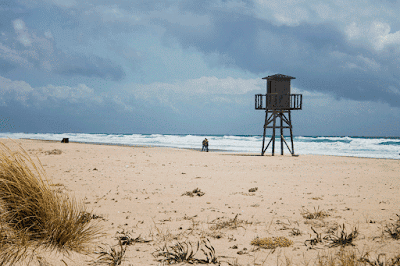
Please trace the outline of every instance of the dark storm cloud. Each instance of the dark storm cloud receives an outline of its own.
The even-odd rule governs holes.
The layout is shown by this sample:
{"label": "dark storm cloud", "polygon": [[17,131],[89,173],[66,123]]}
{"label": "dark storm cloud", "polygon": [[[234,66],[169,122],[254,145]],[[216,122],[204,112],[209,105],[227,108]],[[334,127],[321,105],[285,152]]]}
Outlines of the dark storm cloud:
{"label": "dark storm cloud", "polygon": [[18,4],[17,1],[4,0],[0,0],[0,15],[1,13],[0,20],[0,29],[6,28],[10,26],[8,22],[22,15],[27,13],[27,11],[23,6]]}
{"label": "dark storm cloud", "polygon": [[16,64],[12,62],[10,62],[1,58],[0,59],[0,73],[5,73],[17,68],[17,64]]}
{"label": "dark storm cloud", "polygon": [[[296,85],[303,89],[329,92],[336,96],[358,100],[369,100],[386,102],[394,106],[400,106],[399,95],[394,92],[400,87],[399,70],[394,66],[400,62],[396,59],[388,60],[382,52],[378,53],[367,48],[349,43],[343,31],[333,24],[323,23],[310,23],[302,22],[295,26],[277,25],[272,22],[239,12],[217,11],[210,9],[206,14],[210,23],[207,28],[198,29],[191,24],[179,23],[173,23],[165,19],[156,21],[166,28],[165,37],[176,39],[185,48],[195,48],[206,54],[221,54],[220,64],[239,67],[244,70],[261,75],[269,73],[282,73],[297,77]],[[387,51],[392,57],[397,56],[396,52]],[[199,14],[205,15],[204,11],[199,10]]]}
{"label": "dark storm cloud", "polygon": [[[120,80],[125,77],[125,73],[122,67],[118,64],[110,59],[86,52],[85,54],[67,50],[58,44],[49,29],[59,29],[75,31],[79,24],[79,16],[73,15],[74,12],[63,12],[61,8],[56,7],[52,8],[43,8],[38,11],[41,23],[38,24],[33,17],[33,11],[27,12],[23,7],[19,6],[12,1],[3,2],[0,5],[0,75],[4,75],[10,71],[22,72],[35,69],[49,73],[59,74],[70,77],[77,76],[92,77],[105,79]],[[65,32],[59,40],[61,42],[67,42],[77,36],[68,36],[68,32]],[[40,8],[34,3],[34,8]],[[64,36],[70,39],[63,39]]]}
{"label": "dark storm cloud", "polygon": [[[266,75],[281,73],[297,77],[292,84],[295,91],[304,94],[304,109],[296,120],[296,134],[362,134],[377,135],[376,130],[368,131],[370,124],[380,124],[382,116],[391,121],[399,121],[399,109],[388,105],[399,106],[399,86],[400,24],[396,10],[396,3],[365,1],[338,2],[333,0],[315,1],[273,0],[260,1],[250,0],[154,0],[142,1],[120,0],[42,0],[38,1],[24,0],[9,1],[0,0],[0,113],[16,125],[15,131],[38,132],[62,132],[219,133],[260,134],[264,114],[254,110],[254,94],[265,92],[265,81],[260,79]],[[398,135],[399,123],[391,122],[387,130],[382,127],[382,134]],[[356,128],[354,120],[362,126]]]}
{"label": "dark storm cloud", "polygon": [[93,56],[75,55],[77,54],[69,56],[65,55],[62,60],[62,64],[55,69],[55,73],[64,75],[69,76],[81,76],[103,78],[109,78],[113,80],[120,80],[125,77],[125,73],[122,67],[110,60],[101,58],[97,56]]}

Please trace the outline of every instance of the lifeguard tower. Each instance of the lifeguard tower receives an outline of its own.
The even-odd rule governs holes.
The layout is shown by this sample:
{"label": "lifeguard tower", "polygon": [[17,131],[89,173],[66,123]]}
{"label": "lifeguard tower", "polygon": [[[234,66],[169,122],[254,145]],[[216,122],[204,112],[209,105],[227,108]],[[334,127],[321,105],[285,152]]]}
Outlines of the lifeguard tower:
{"label": "lifeguard tower", "polygon": [[[255,110],[265,110],[266,114],[263,135],[262,151],[261,154],[262,156],[272,142],[272,156],[274,156],[275,150],[276,129],[280,129],[281,155],[284,155],[283,148],[284,143],[292,155],[294,155],[294,149],[291,116],[291,110],[302,110],[302,94],[291,94],[290,84],[291,80],[296,78],[280,74],[275,74],[275,75],[264,77],[267,82],[266,86],[267,92],[266,94],[255,94]],[[283,133],[283,129],[290,129],[291,146],[290,148],[284,137]],[[272,128],[272,135],[267,145],[265,145],[265,141],[267,128]]]}

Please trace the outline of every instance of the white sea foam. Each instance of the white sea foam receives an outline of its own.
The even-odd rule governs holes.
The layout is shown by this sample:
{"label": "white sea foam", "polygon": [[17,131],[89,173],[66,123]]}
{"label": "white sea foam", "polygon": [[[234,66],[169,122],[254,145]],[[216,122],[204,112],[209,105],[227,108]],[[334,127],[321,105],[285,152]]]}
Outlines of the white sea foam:
{"label": "white sea foam", "polygon": [[[5,138],[18,139],[23,138],[60,141],[63,138],[69,138],[71,142],[101,143],[108,144],[140,145],[200,149],[202,141],[206,136],[210,144],[210,150],[218,150],[234,152],[260,153],[262,144],[262,136],[207,135],[172,135],[152,134],[148,135],[144,134],[98,134],[76,133],[0,133],[0,138]],[[374,138],[352,137],[313,137],[299,136],[294,138],[295,154],[302,154],[330,155],[339,156],[351,156],[377,158],[381,158],[400,159],[400,138]],[[277,138],[275,154],[280,154],[280,142]],[[269,147],[266,153],[271,153],[271,147]],[[284,152],[288,153],[286,146]],[[287,138],[288,143],[290,139]]]}

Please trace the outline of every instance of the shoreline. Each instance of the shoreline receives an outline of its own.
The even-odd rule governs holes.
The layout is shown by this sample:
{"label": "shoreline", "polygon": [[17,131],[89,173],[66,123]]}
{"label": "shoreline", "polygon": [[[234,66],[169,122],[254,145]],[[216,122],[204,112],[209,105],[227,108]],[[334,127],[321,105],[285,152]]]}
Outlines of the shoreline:
{"label": "shoreline", "polygon": [[[170,146],[165,146],[159,145],[161,146],[153,145],[148,145],[128,144],[109,143],[93,142],[85,142],[73,141],[69,141],[69,143],[85,144],[94,145],[105,145],[110,146],[133,147],[154,148],[165,148],[178,149],[189,150],[200,151],[201,153],[201,148],[182,148]],[[26,140],[38,141],[51,142],[57,143],[60,142],[61,144],[61,141],[50,140],[34,139],[25,138],[21,138],[19,139]],[[233,153],[236,151],[231,150],[213,149],[209,149],[209,152],[222,152]],[[0,140],[3,139],[5,138],[0,138]]]}
{"label": "shoreline", "polygon": [[[294,140],[294,150],[296,154],[301,154],[327,155],[351,157],[370,158],[400,159],[400,142],[392,137],[388,138],[344,137],[310,136],[296,136]],[[132,145],[179,148],[184,149],[196,149],[201,148],[201,143],[204,137],[195,135],[170,135],[150,134],[146,135],[140,134],[129,135],[95,134],[76,133],[72,134],[32,133],[16,133],[7,136],[16,139],[22,138],[37,139],[43,139],[60,141],[64,138],[69,138],[69,140],[84,143],[108,143],[112,145]],[[219,152],[226,152],[249,153],[261,154],[262,138],[257,136],[211,135],[207,136],[210,140],[210,148],[214,151],[213,147]],[[276,147],[278,150],[276,154],[280,153],[279,150],[279,139]],[[5,137],[8,135],[0,132],[0,136]],[[285,154],[289,152],[285,146]],[[271,153],[271,147],[269,147],[269,153]]]}
{"label": "shoreline", "polygon": [[[94,145],[119,146],[124,147],[132,147],[155,148],[166,148],[175,149],[190,150],[202,152],[200,148],[183,148],[170,146],[144,145],[126,144],[110,143],[92,142],[88,142],[70,141],[69,143],[83,144]],[[293,157],[304,156],[327,156],[347,158],[373,159],[388,160],[393,160],[395,161],[400,160],[400,152],[398,159],[392,158],[379,158],[369,157],[355,156],[347,155],[349,156],[341,155],[315,154],[295,154]],[[262,157],[258,151],[258,153],[252,152],[239,152],[231,150],[213,149],[209,149],[209,152],[216,153],[223,153],[234,154],[244,156],[257,156]],[[35,139],[23,138],[19,138],[22,140],[39,141],[57,143],[61,143],[61,141],[51,140]],[[284,155],[285,156],[292,157],[289,152],[287,150]],[[269,153],[265,153],[264,156],[267,157],[274,157]],[[277,152],[275,156],[277,157],[282,156]],[[0,138],[0,140],[4,140],[7,138]],[[10,139],[13,140],[19,140],[17,139]]]}

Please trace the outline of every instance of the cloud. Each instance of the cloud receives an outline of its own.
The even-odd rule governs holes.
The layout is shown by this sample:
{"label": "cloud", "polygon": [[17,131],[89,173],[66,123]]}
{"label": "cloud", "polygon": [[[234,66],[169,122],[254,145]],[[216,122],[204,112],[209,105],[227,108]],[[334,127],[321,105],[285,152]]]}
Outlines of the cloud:
{"label": "cloud", "polygon": [[52,3],[58,6],[69,8],[75,6],[77,2],[76,0],[51,0],[47,2]]}
{"label": "cloud", "polygon": [[27,83],[23,81],[12,81],[3,77],[0,77],[0,105],[5,106],[7,106],[7,102],[10,100],[15,100],[22,103],[22,104],[26,104],[30,94],[33,90],[33,88]]}
{"label": "cloud", "polygon": [[18,19],[13,21],[13,25],[16,33],[17,33],[18,39],[25,47],[27,46],[31,46],[31,40],[24,22],[20,19]]}
{"label": "cloud", "polygon": [[[164,35],[166,39],[174,40],[185,49],[195,49],[207,56],[218,57],[220,67],[237,67],[241,69],[261,76],[270,74],[281,73],[297,77],[299,86],[309,90],[330,92],[336,96],[356,100],[360,99],[386,102],[393,106],[400,106],[400,99],[389,90],[389,86],[398,88],[400,85],[399,70],[397,66],[400,62],[400,51],[397,47],[400,40],[398,31],[392,33],[389,23],[372,22],[365,32],[356,33],[357,26],[351,30],[345,25],[352,25],[351,11],[357,9],[364,24],[370,19],[366,17],[374,9],[370,7],[351,5],[347,11],[344,7],[330,3],[324,14],[322,6],[310,6],[302,1],[287,1],[280,3],[273,1],[268,1],[268,7],[275,16],[271,17],[252,14],[245,12],[217,9],[210,5],[198,12],[210,25],[198,31],[196,27],[179,18],[179,12],[172,12],[176,16],[168,18],[164,13],[164,19],[155,21],[165,29]],[[346,14],[340,19],[332,22],[334,15],[342,11]],[[315,16],[315,10],[319,10],[320,17]],[[380,16],[386,14],[391,12],[380,12]],[[262,2],[256,2],[255,7],[259,6]],[[197,19],[195,12],[192,16]]]}
{"label": "cloud", "polygon": [[148,98],[161,93],[166,94],[173,94],[178,93],[178,94],[195,96],[226,95],[239,95],[244,94],[250,91],[258,90],[263,87],[263,79],[252,79],[244,80],[246,79],[227,77],[228,78],[206,77],[200,77],[202,78],[177,81],[174,83],[164,83],[158,82],[145,85],[146,84],[132,84],[128,86],[129,90],[138,97],[144,98]]}
{"label": "cloud", "polygon": [[[302,130],[306,130],[324,127],[325,120],[332,122],[331,131],[353,125],[352,119],[368,124],[368,118],[379,124],[381,115],[375,108],[381,108],[387,117],[397,119],[400,86],[399,63],[400,25],[397,12],[400,8],[398,1],[368,1],[242,0],[159,0],[139,1],[119,0],[55,1],[51,0],[37,1],[0,1],[0,76],[0,103],[10,115],[19,108],[12,108],[16,102],[27,112],[40,109],[37,114],[50,113],[45,117],[51,117],[54,110],[58,110],[58,116],[65,110],[64,118],[72,113],[85,124],[95,124],[91,117],[97,115],[98,129],[103,127],[102,115],[114,129],[123,124],[128,131],[134,124],[125,123],[131,118],[140,127],[155,130],[161,125],[182,132],[186,125],[195,131],[205,124],[221,131],[230,129],[255,128],[253,118],[263,114],[254,111],[254,93],[265,93],[265,84],[261,78],[268,75],[280,73],[296,77],[292,84],[296,90],[303,91],[305,109],[294,116],[303,117],[305,122]],[[398,128],[395,123],[391,123],[393,129]],[[340,125],[339,120],[348,121]]]}
{"label": "cloud", "polygon": [[400,42],[400,31],[393,32],[389,23],[383,21],[377,20],[370,21],[372,22],[362,24],[358,24],[354,22],[346,27],[345,32],[349,41],[353,43],[373,50],[379,53],[386,51],[391,48],[394,48],[394,52],[398,54],[400,53],[400,49],[398,49]]}
{"label": "cloud", "polygon": [[55,73],[68,76],[79,76],[94,77],[106,79],[109,78],[113,80],[120,80],[125,77],[125,73],[122,67],[110,60],[99,57],[94,55],[90,56],[86,55],[72,54],[71,55],[64,53],[57,58],[57,62],[61,62],[55,67],[54,71]]}
{"label": "cloud", "polygon": [[[0,107],[6,118],[14,121],[16,131],[24,131],[27,124],[37,132],[52,132],[56,129],[61,132],[75,132],[80,130],[88,132],[125,132],[152,133],[157,132],[186,133],[201,132],[212,134],[231,132],[233,134],[261,134],[264,121],[264,112],[254,110],[254,94],[265,93],[265,81],[261,79],[244,79],[205,77],[170,83],[130,84],[122,92],[116,91],[98,94],[91,88],[83,84],[75,86],[56,86],[51,84],[40,87],[34,87],[23,81],[14,81],[0,76]],[[366,135],[395,135],[400,128],[400,108],[391,107],[385,103],[375,103],[371,101],[359,101],[335,98],[333,94],[303,90],[292,83],[292,93],[303,93],[303,110],[292,112],[295,134],[306,135],[357,135],[361,132]],[[399,91],[392,87],[393,93],[398,95]],[[160,129],[161,124],[165,129]],[[382,113],[387,114],[383,118]]]}
{"label": "cloud", "polygon": [[1,68],[0,69],[1,70],[5,72],[7,72],[12,69],[23,66],[21,67],[31,68],[34,66],[33,65],[26,56],[22,55],[17,51],[6,46],[0,43],[0,59],[3,63]]}
{"label": "cloud", "polygon": [[41,107],[46,106],[48,107],[52,105],[56,106],[61,105],[72,104],[97,105],[103,103],[103,97],[96,94],[93,89],[88,87],[84,84],[80,84],[76,87],[48,85],[43,87],[34,88],[29,84],[23,81],[14,81],[0,76],[0,105],[5,106],[12,102],[17,102],[25,106]]}
{"label": "cloud", "polygon": [[400,129],[400,108],[396,107],[391,107],[388,103],[364,100],[338,99],[331,94],[318,92],[305,91],[297,88],[293,88],[293,92],[303,94],[303,109],[300,111],[293,111],[292,114],[295,132],[301,132],[295,134],[308,135],[331,135],[341,136],[345,135],[350,136],[397,136]]}
{"label": "cloud", "polygon": [[75,52],[62,50],[57,48],[56,42],[50,30],[38,33],[38,31],[31,30],[22,19],[17,19],[12,22],[14,32],[3,33],[0,37],[0,61],[5,63],[0,69],[1,73],[5,73],[19,67],[22,71],[38,69],[46,72],[68,76],[77,76],[92,77],[104,79],[120,80],[125,77],[125,72],[121,66],[110,59],[104,58],[94,54],[88,53],[84,54]]}

